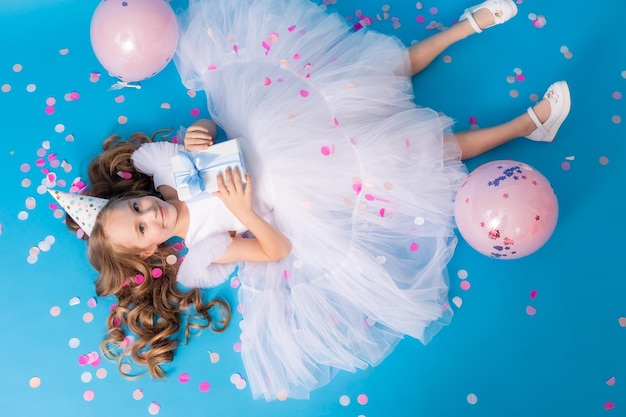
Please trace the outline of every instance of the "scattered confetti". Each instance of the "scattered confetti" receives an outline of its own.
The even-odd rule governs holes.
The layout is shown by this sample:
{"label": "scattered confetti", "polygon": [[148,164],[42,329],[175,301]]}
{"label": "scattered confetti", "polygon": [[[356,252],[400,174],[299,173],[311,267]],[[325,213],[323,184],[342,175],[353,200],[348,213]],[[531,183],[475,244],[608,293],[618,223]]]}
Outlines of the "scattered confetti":
{"label": "scattered confetti", "polygon": [[616,378],[614,377],[612,377],[610,378],[606,381],[606,384],[609,386],[614,386],[616,381]]}
{"label": "scattered confetti", "polygon": [[477,394],[471,393],[469,394],[468,394],[466,399],[467,399],[468,404],[473,405],[477,404],[478,400]]}
{"label": "scattered confetti", "polygon": [[41,379],[38,377],[32,377],[29,382],[29,386],[32,388],[38,388],[41,384]]}
{"label": "scattered confetti", "polygon": [[150,415],[155,415],[159,413],[161,408],[160,404],[158,402],[154,402],[154,401],[150,403],[148,407],[148,411]]}
{"label": "scattered confetti", "polygon": [[210,383],[204,381],[199,384],[199,388],[200,392],[206,393],[207,392],[210,390]]}
{"label": "scattered confetti", "polygon": [[526,313],[530,316],[534,316],[536,313],[536,309],[532,306],[527,306],[526,309]]}
{"label": "scattered confetti", "polygon": [[84,400],[87,401],[91,401],[95,398],[95,394],[94,391],[90,390],[86,390],[83,395]]}
{"label": "scattered confetti", "polygon": [[138,400],[144,399],[143,398],[143,389],[138,389],[134,390],[132,395],[133,399]]}
{"label": "scattered confetti", "polygon": [[465,280],[463,280],[462,282],[461,280],[460,287],[461,289],[466,291],[470,289],[471,285],[469,281]]}
{"label": "scattered confetti", "polygon": [[181,373],[178,378],[179,382],[183,384],[185,384],[189,382],[190,378],[188,373]]}
{"label": "scattered confetti", "polygon": [[626,317],[620,317],[618,320],[620,326],[622,327],[626,327]]}
{"label": "scattered confetti", "polygon": [[357,396],[357,400],[358,404],[362,405],[366,405],[368,403],[369,399],[367,395],[365,394],[360,394]]}
{"label": "scattered confetti", "polygon": [[344,407],[349,405],[351,401],[349,396],[347,395],[341,395],[339,399],[339,401],[340,405],[344,406]]}
{"label": "scattered confetti", "polygon": [[615,404],[611,401],[607,401],[604,405],[604,409],[606,410],[610,410],[615,408]]}

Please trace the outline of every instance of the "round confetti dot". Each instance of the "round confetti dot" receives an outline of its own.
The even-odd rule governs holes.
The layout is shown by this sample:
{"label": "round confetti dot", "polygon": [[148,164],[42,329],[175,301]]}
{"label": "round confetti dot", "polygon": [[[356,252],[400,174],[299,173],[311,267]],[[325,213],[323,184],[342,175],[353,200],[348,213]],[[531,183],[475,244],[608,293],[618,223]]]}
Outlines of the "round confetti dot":
{"label": "round confetti dot", "polygon": [[616,92],[613,92],[612,97],[616,100],[620,100],[622,97],[622,93],[618,91],[614,91]]}
{"label": "round confetti dot", "polygon": [[126,124],[128,122],[128,118],[125,116],[122,115],[118,117],[118,123],[124,125],[122,124]]}
{"label": "round confetti dot", "polygon": [[615,115],[611,117],[613,118],[611,119],[614,124],[618,124],[621,123],[621,117],[619,115]]}
{"label": "round confetti dot", "polygon": [[77,338],[71,338],[68,343],[69,347],[72,348],[77,348],[80,344],[80,340]]}
{"label": "round confetti dot", "polygon": [[530,294],[530,298],[533,299],[535,299],[537,294],[537,290],[535,290],[533,289]]}
{"label": "round confetti dot", "polygon": [[246,380],[242,378],[235,383],[235,387],[239,390],[242,390],[246,388],[247,384]]}
{"label": "round confetti dot", "polygon": [[519,97],[519,93],[518,91],[513,89],[509,93],[510,97],[515,98]]}
{"label": "round confetti dot", "polygon": [[93,321],[94,317],[93,313],[89,312],[86,312],[83,316],[83,321],[86,323],[90,323]]}
{"label": "round confetti dot", "polygon": [[30,93],[35,92],[37,88],[35,84],[28,84],[26,87],[26,91]]}
{"label": "round confetti dot", "polygon": [[241,375],[237,373],[233,373],[230,378],[230,382],[234,384],[240,380],[241,379]]}
{"label": "round confetti dot", "polygon": [[54,106],[56,103],[56,99],[53,97],[48,97],[45,102],[47,106]]}
{"label": "round confetti dot", "polygon": [[1,91],[5,93],[7,93],[11,91],[11,85],[9,84],[3,84],[1,88]]}
{"label": "round confetti dot", "polygon": [[611,401],[607,401],[604,405],[604,409],[606,410],[610,410],[615,408],[615,404]]}
{"label": "round confetti dot", "polygon": [[471,393],[467,395],[467,401],[470,405],[474,405],[478,402],[478,398],[476,394],[472,393]]}
{"label": "round confetti dot", "polygon": [[194,117],[200,116],[201,112],[199,108],[193,108],[192,110],[191,108],[190,114]]}
{"label": "round confetti dot", "polygon": [[452,57],[449,55],[444,55],[442,59],[444,63],[451,63],[452,61]]}
{"label": "round confetti dot", "polygon": [[464,280],[460,283],[460,287],[461,289],[466,291],[470,289],[470,282],[466,280]]}
{"label": "round confetti dot", "polygon": [[211,363],[217,363],[220,359],[220,355],[218,353],[212,352],[210,354],[210,359]]}
{"label": "round confetti dot", "polygon": [[88,390],[84,392],[83,397],[85,401],[91,401],[95,398],[95,394],[94,391],[90,390]]}
{"label": "round confetti dot", "polygon": [[414,219],[414,223],[417,225],[423,225],[425,223],[425,219],[422,217],[417,217]]}
{"label": "round confetti dot", "polygon": [[241,342],[235,342],[233,345],[233,350],[236,352],[241,352]]}
{"label": "round confetti dot", "polygon": [[613,377],[609,378],[606,382],[606,383],[608,386],[612,386],[615,385],[616,379],[615,377]]}
{"label": "round confetti dot", "polygon": [[143,390],[141,389],[138,389],[134,390],[132,395],[134,400],[139,400],[143,399]]}
{"label": "round confetti dot", "polygon": [[620,317],[618,320],[619,325],[622,327],[626,327],[626,317]]}
{"label": "round confetti dot", "polygon": [[161,406],[160,405],[158,402],[151,402],[149,406],[148,407],[148,411],[150,415],[155,415],[159,413],[160,411]]}
{"label": "round confetti dot", "polygon": [[88,307],[93,308],[95,308],[97,305],[97,301],[96,299],[92,297],[87,302]]}
{"label": "round confetti dot", "polygon": [[208,382],[204,381],[199,384],[199,388],[200,392],[208,392],[210,389],[210,385]]}
{"label": "round confetti dot", "polygon": [[126,363],[125,363],[120,366],[120,370],[125,374],[130,374],[132,370],[132,366],[130,364]]}
{"label": "round confetti dot", "polygon": [[525,79],[525,75],[521,73],[515,76],[516,81],[521,82],[523,82]]}
{"label": "round confetti dot", "polygon": [[539,100],[539,96],[537,94],[533,93],[531,94],[530,94],[529,98],[531,102],[537,102]]}
{"label": "round confetti dot", "polygon": [[92,376],[91,372],[83,372],[81,375],[81,381],[84,383],[88,383],[92,380]]}
{"label": "round confetti dot", "polygon": [[461,297],[457,296],[456,296],[452,298],[452,300],[453,304],[458,308],[460,308],[462,305],[463,301]]}
{"label": "round confetti dot", "polygon": [[350,403],[350,397],[346,395],[342,395],[341,397],[340,395],[339,401],[340,405],[344,406],[344,407],[349,405]]}
{"label": "round confetti dot", "polygon": [[72,100],[79,100],[80,96],[81,95],[77,92],[73,92],[69,93],[69,98]]}
{"label": "round confetti dot", "polygon": [[39,387],[41,384],[41,379],[38,377],[32,377],[29,382],[29,386],[34,389]]}
{"label": "round confetti dot", "polygon": [[607,165],[609,163],[609,159],[607,157],[603,156],[599,158],[599,163],[602,165]]}
{"label": "round confetti dot", "polygon": [[358,404],[362,405],[366,405],[368,403],[369,399],[367,395],[365,394],[360,394],[357,396],[357,400]]}
{"label": "round confetti dot", "polygon": [[466,270],[462,269],[457,272],[457,274],[458,278],[462,279],[462,280],[467,278],[468,276],[468,272]]}
{"label": "round confetti dot", "polygon": [[425,23],[426,19],[425,16],[421,15],[420,15],[416,17],[416,22],[421,24]]}
{"label": "round confetti dot", "polygon": [[61,312],[61,308],[57,306],[53,306],[50,310],[50,312],[51,316],[55,317],[59,316]]}
{"label": "round confetti dot", "polygon": [[287,393],[283,392],[278,392],[277,395],[277,400],[280,401],[285,401],[288,397]]}
{"label": "round confetti dot", "polygon": [[20,220],[24,220],[28,219],[29,216],[27,212],[23,211],[22,211],[18,213],[18,219]]}
{"label": "round confetti dot", "polygon": [[526,312],[529,316],[533,316],[535,315],[537,311],[535,310],[537,309],[532,306],[527,306],[526,308]]}
{"label": "round confetti dot", "polygon": [[163,274],[163,273],[162,269],[158,268],[154,268],[153,270],[152,268],[151,274],[153,278],[160,278]]}
{"label": "round confetti dot", "polygon": [[561,168],[565,171],[566,171],[570,170],[571,166],[571,164],[569,162],[565,161],[561,163]]}
{"label": "round confetti dot", "polygon": [[55,125],[55,132],[60,133],[61,133],[65,130],[65,126],[62,124],[59,124]]}
{"label": "round confetti dot", "polygon": [[180,383],[185,384],[189,382],[190,378],[188,373],[181,373],[178,379]]}
{"label": "round confetti dot", "polygon": [[119,95],[114,98],[114,101],[119,104],[120,103],[124,102],[125,98],[125,96],[123,95]]}
{"label": "round confetti dot", "polygon": [[14,64],[12,70],[13,68],[13,71],[17,73],[17,72],[21,72],[23,68],[24,67],[20,64]]}
{"label": "round confetti dot", "polygon": [[106,378],[106,377],[108,373],[106,369],[104,368],[99,368],[96,372],[96,374],[97,378],[102,379]]}
{"label": "round confetti dot", "polygon": [[25,205],[27,209],[34,209],[36,206],[36,200],[32,197],[28,197],[25,202]]}

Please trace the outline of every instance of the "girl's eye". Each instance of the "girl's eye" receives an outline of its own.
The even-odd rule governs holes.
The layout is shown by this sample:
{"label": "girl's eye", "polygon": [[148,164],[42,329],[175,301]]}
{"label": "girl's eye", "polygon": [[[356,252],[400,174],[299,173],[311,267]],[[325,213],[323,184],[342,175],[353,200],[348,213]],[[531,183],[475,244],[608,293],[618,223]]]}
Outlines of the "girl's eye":
{"label": "girl's eye", "polygon": [[135,202],[134,201],[132,208],[133,206],[133,210],[138,213],[139,211],[139,207],[137,203]]}
{"label": "girl's eye", "polygon": [[144,224],[140,224],[139,227],[140,234],[141,232],[142,234],[145,232],[145,228]]}

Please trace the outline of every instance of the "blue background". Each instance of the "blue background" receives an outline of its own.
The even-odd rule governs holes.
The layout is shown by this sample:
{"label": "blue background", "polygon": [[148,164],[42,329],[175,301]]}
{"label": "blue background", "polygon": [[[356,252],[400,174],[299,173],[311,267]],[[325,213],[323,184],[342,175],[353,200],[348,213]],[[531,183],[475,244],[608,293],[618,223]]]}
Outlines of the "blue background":
{"label": "blue background", "polygon": [[[623,40],[624,1],[598,0],[592,3],[578,0],[518,0],[519,12],[514,20],[454,45],[413,81],[418,103],[444,112],[457,120],[457,130],[470,128],[470,117],[483,127],[508,120],[525,110],[554,80],[568,79],[574,107],[553,144],[538,144],[520,139],[468,162],[469,170],[491,160],[512,158],[535,166],[550,180],[560,201],[560,219],[552,239],[538,252],[521,260],[503,261],[486,258],[461,241],[450,265],[451,298],[456,297],[455,319],[426,346],[407,338],[380,366],[352,374],[341,372],[330,384],[312,393],[310,400],[254,401],[247,387],[240,391],[230,380],[232,374],[246,375],[236,349],[239,314],[225,334],[204,333],[179,350],[166,381],[124,380],[110,362],[81,367],[77,358],[98,349],[111,299],[97,299],[93,307],[95,273],[86,262],[84,243],[68,232],[49,206],[51,198],[41,192],[42,170],[36,163],[40,153],[67,162],[53,171],[68,184],[83,174],[87,163],[99,151],[102,140],[111,133],[125,134],[193,123],[195,107],[206,117],[204,94],[190,95],[183,87],[171,62],[159,75],[142,82],[142,89],[108,90],[115,81],[97,61],[89,43],[89,23],[97,0],[3,0],[0,9],[0,110],[4,129],[0,143],[0,162],[3,168],[0,214],[0,328],[4,331],[0,352],[0,409],[5,416],[150,416],[152,402],[159,404],[158,416],[204,415],[253,416],[561,416],[626,416],[626,274],[624,270],[624,156],[625,129],[621,119],[626,111],[622,95],[626,90],[626,51]],[[453,23],[471,2],[465,0],[381,1],[339,0],[328,9],[354,21],[359,9],[374,20],[369,28],[399,37],[407,45]],[[224,295],[236,306],[236,291],[227,284],[209,293]],[[55,98],[54,114],[45,114],[48,98]],[[532,24],[535,16],[545,17],[545,27]],[[211,383],[208,393],[198,389],[203,381]],[[89,81],[92,71],[102,74],[98,82]],[[188,384],[178,381],[182,372],[190,375]],[[172,2],[174,9],[186,6],[182,0]],[[460,289],[463,279],[471,284],[469,290]],[[219,353],[220,360],[212,363],[210,353]],[[93,391],[94,399],[85,400],[85,391]],[[55,307],[61,308],[58,317],[50,313]],[[384,16],[383,6],[389,5],[389,17]],[[523,80],[510,79],[521,72]]]}

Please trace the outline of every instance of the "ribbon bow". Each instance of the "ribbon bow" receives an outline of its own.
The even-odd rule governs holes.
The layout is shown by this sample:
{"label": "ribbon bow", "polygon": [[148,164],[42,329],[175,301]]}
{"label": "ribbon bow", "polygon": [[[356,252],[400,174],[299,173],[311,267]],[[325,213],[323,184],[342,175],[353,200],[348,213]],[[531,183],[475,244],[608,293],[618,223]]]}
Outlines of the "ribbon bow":
{"label": "ribbon bow", "polygon": [[212,193],[218,190],[217,179],[217,174],[229,167],[233,167],[237,166],[241,168],[242,174],[246,172],[245,165],[237,139],[233,139],[213,145],[208,151],[191,152],[180,151],[172,157],[172,167],[177,191],[181,200],[188,200],[194,198],[203,192]]}

